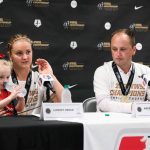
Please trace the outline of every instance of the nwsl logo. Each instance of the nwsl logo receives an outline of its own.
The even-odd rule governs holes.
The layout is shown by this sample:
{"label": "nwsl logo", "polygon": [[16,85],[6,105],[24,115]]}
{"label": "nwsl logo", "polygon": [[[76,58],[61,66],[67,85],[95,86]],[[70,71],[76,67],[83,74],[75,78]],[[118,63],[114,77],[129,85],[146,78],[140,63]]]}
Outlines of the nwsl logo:
{"label": "nwsl logo", "polygon": [[38,28],[42,25],[41,20],[39,19],[35,19],[34,21],[34,25]]}
{"label": "nwsl logo", "polygon": [[69,68],[69,62],[65,62],[62,66],[64,70],[68,70]]}
{"label": "nwsl logo", "polygon": [[102,2],[98,4],[97,7],[100,11],[101,10],[104,8],[104,2]]}
{"label": "nwsl logo", "polygon": [[99,50],[110,50],[110,42],[101,42],[97,44],[98,51]]}
{"label": "nwsl logo", "polygon": [[75,41],[71,41],[70,46],[72,49],[76,49],[77,47],[77,42]]}
{"label": "nwsl logo", "polygon": [[70,25],[69,21],[66,21],[66,23],[65,21],[63,25],[64,29],[69,29],[69,25]]}
{"label": "nwsl logo", "polygon": [[32,6],[33,0],[26,0],[26,2],[28,6]]}

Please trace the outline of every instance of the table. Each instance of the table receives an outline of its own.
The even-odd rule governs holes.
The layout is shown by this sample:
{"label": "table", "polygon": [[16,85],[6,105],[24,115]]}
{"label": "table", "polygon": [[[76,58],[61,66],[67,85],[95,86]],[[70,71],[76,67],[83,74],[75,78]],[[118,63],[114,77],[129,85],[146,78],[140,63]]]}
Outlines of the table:
{"label": "table", "polygon": [[61,121],[54,120],[48,121],[43,121],[38,119],[40,118],[33,116],[19,116],[15,117],[1,117],[0,120],[0,150],[11,150],[9,149],[18,150],[83,150],[83,127],[82,123],[78,123]]}
{"label": "table", "polygon": [[[142,150],[145,148],[146,150],[150,149],[150,118],[133,118],[130,114],[114,113],[84,113],[82,117],[76,118],[57,118],[57,120],[45,121],[39,120],[39,118],[32,116],[5,117],[0,118],[0,150],[6,150],[10,149],[21,150],[84,150]],[[82,146],[84,142],[84,147]]]}

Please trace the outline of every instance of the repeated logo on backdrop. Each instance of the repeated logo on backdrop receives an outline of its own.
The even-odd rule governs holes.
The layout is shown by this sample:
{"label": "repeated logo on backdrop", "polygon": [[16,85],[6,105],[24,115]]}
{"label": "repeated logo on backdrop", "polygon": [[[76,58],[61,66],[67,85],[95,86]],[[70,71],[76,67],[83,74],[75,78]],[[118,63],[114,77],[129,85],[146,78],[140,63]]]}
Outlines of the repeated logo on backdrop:
{"label": "repeated logo on backdrop", "polygon": [[48,49],[50,44],[48,43],[50,42],[42,41],[33,41],[33,45],[34,49],[40,50],[47,49]]}
{"label": "repeated logo on backdrop", "polygon": [[149,28],[148,25],[144,25],[141,23],[134,23],[130,25],[129,28],[134,31],[141,32],[148,32]]}
{"label": "repeated logo on backdrop", "polygon": [[99,42],[97,46],[98,50],[104,50],[109,51],[110,49],[110,42],[100,42],[100,44]]}
{"label": "repeated logo on backdrop", "polygon": [[42,23],[40,19],[36,19],[34,20],[34,24],[38,29],[42,24]]}
{"label": "repeated logo on backdrop", "polygon": [[99,10],[112,11],[117,11],[118,9],[118,5],[117,4],[113,4],[110,2],[100,2],[97,6]]}
{"label": "repeated logo on backdrop", "polygon": [[70,46],[72,49],[76,49],[77,47],[78,46],[76,41],[72,41],[70,42]]}
{"label": "repeated logo on backdrop", "polygon": [[83,63],[79,63],[74,61],[70,62],[72,61],[68,62],[65,62],[62,66],[64,71],[65,70],[70,71],[72,70],[77,71],[85,69],[84,68],[84,64]]}
{"label": "repeated logo on backdrop", "polygon": [[29,6],[40,7],[48,7],[49,5],[49,0],[26,0],[26,1],[27,6],[31,7]]}
{"label": "repeated logo on backdrop", "polygon": [[12,24],[11,19],[4,18],[0,18],[0,27],[10,27]]}
{"label": "repeated logo on backdrop", "polygon": [[64,29],[77,30],[84,30],[85,26],[85,23],[82,21],[65,21],[63,25],[64,27]]}

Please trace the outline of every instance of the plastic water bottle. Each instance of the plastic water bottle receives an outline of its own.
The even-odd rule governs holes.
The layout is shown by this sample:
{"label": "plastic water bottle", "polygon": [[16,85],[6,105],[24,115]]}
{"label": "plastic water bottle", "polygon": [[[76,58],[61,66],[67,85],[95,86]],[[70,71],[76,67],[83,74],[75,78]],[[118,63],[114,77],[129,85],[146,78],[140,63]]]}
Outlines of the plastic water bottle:
{"label": "plastic water bottle", "polygon": [[69,85],[65,85],[64,88],[64,89],[61,96],[61,102],[64,103],[72,103],[72,98],[71,93],[69,89]]}
{"label": "plastic water bottle", "polygon": [[[10,92],[12,92],[12,90],[13,90],[16,85],[17,87],[17,85],[12,83],[6,82],[4,84],[5,89]],[[22,86],[21,91],[18,95],[18,96],[23,97],[27,94],[27,92],[25,88],[23,87]]]}

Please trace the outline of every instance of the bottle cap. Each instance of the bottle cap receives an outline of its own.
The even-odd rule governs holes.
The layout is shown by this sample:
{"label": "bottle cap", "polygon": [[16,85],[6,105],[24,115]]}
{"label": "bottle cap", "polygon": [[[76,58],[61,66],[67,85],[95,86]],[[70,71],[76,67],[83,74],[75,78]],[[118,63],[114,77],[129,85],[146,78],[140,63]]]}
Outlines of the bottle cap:
{"label": "bottle cap", "polygon": [[64,88],[69,88],[69,85],[64,85]]}

